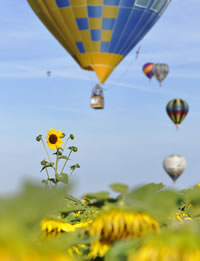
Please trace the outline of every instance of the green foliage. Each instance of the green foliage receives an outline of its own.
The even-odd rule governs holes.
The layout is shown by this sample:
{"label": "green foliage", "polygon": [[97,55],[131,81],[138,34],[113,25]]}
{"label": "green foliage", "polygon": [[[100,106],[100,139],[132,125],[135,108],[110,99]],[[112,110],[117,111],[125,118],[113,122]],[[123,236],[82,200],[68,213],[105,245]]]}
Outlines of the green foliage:
{"label": "green foliage", "polygon": [[[128,192],[125,196],[125,203],[126,205],[134,208],[135,209],[149,213],[164,223],[169,222],[168,218],[173,215],[175,215],[177,210],[180,206],[180,202],[184,201],[183,200],[183,196],[179,193],[174,191],[169,190],[165,190],[162,188],[164,188],[163,184],[149,184],[142,187],[135,189],[129,193]],[[166,218],[166,210],[168,215]]]}
{"label": "green foliage", "polygon": [[59,175],[60,174],[56,174],[56,180],[57,180],[65,184],[68,184],[68,175],[66,173],[62,173]]}
{"label": "green foliage", "polygon": [[61,238],[57,240],[59,241],[45,242],[41,241],[39,245],[41,232],[40,227],[40,223],[42,219],[50,215],[57,215],[58,211],[64,207],[64,203],[63,199],[66,194],[66,189],[57,189],[45,187],[38,186],[28,183],[30,184],[26,184],[22,192],[14,196],[7,199],[0,199],[0,246],[4,246],[15,251],[20,251],[24,248],[42,248],[42,251],[49,251],[48,248],[50,244],[52,249],[65,249],[67,241],[62,241]]}
{"label": "green foliage", "polygon": [[113,191],[118,192],[122,194],[125,194],[128,190],[128,186],[124,184],[114,183],[116,184],[111,184],[110,187]]}

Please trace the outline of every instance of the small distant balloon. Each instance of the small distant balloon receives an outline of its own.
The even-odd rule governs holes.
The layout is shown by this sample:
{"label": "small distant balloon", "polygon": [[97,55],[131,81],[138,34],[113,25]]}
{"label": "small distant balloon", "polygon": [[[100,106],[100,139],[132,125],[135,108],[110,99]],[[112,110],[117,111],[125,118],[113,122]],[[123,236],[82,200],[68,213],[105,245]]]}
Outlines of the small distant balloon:
{"label": "small distant balloon", "polygon": [[155,64],[152,69],[153,73],[158,81],[159,81],[160,87],[162,83],[162,82],[167,76],[169,72],[169,66],[166,64],[161,64],[157,63],[159,64]]}
{"label": "small distant balloon", "polygon": [[187,164],[185,159],[184,157],[180,155],[177,155],[173,154],[175,155],[170,155],[165,158],[163,162],[163,166],[165,170],[170,177],[174,182],[179,178],[184,171],[186,167]]}
{"label": "small distant balloon", "polygon": [[147,63],[143,65],[143,71],[146,76],[150,79],[154,76],[154,74],[152,70],[152,69],[154,65],[154,63]]}
{"label": "small distant balloon", "polygon": [[185,118],[188,113],[189,109],[189,106],[186,101],[185,101],[181,99],[174,99],[170,101],[169,101],[166,107],[166,111],[171,120],[173,121],[177,128],[178,128],[178,126]]}
{"label": "small distant balloon", "polygon": [[50,72],[52,71],[47,71],[47,76],[50,77],[52,73]]}

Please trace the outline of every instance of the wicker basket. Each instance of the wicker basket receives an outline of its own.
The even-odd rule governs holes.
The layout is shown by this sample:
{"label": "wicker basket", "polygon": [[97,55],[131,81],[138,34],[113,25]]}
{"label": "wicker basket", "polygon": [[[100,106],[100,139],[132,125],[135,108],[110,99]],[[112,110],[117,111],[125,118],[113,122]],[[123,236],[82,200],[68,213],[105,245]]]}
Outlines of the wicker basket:
{"label": "wicker basket", "polygon": [[104,109],[104,99],[100,96],[92,96],[91,99],[91,108],[96,109]]}

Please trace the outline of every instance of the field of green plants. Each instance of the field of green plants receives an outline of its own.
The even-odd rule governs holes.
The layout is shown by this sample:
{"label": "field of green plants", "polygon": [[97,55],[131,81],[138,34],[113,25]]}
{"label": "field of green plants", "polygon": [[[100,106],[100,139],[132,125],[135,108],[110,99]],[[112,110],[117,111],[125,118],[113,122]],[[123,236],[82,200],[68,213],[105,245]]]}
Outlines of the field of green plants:
{"label": "field of green plants", "polygon": [[[111,184],[107,191],[92,193],[86,193],[80,198],[72,197],[73,187],[69,182],[70,177],[74,171],[79,171],[80,165],[76,164],[68,167],[72,155],[79,150],[74,146],[69,146],[68,143],[72,143],[76,135],[71,134],[68,138],[60,131],[50,130],[45,142],[42,135],[37,136],[36,140],[42,144],[47,154],[46,159],[41,161],[41,171],[46,172],[47,178],[42,180],[41,186],[29,183],[24,186],[23,191],[14,196],[0,199],[0,260],[5,261],[66,261],[103,260],[108,261],[112,260],[119,261],[200,261],[200,185],[185,190],[169,190],[162,184],[150,184],[140,187],[131,188],[124,184]],[[53,155],[48,151],[53,149]]]}

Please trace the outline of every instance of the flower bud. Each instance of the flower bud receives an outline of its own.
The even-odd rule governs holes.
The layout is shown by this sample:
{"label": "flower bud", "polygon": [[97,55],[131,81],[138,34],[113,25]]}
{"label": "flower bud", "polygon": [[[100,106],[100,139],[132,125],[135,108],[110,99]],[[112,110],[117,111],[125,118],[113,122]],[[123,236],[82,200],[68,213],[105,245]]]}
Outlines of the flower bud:
{"label": "flower bud", "polygon": [[41,162],[41,166],[42,164],[43,166],[47,164],[48,162],[46,160],[42,160]]}
{"label": "flower bud", "polygon": [[36,138],[36,142],[37,140],[38,142],[42,139],[42,135],[38,135]]}
{"label": "flower bud", "polygon": [[74,152],[77,152],[78,150],[78,148],[74,146],[69,146],[71,147],[67,148]]}
{"label": "flower bud", "polygon": [[64,133],[62,133],[62,137],[60,138],[63,138],[67,135]]}
{"label": "flower bud", "polygon": [[70,138],[72,141],[75,137],[75,135],[74,134],[70,134]]}

